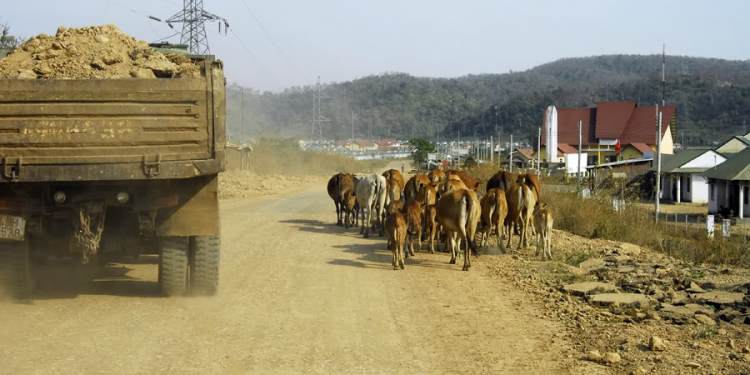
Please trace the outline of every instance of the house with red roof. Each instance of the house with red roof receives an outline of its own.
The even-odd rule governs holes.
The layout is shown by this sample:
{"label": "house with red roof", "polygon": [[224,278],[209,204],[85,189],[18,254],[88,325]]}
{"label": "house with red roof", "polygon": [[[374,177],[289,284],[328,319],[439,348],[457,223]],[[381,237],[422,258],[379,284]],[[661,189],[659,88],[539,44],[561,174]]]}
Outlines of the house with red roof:
{"label": "house with red roof", "polygon": [[[636,101],[614,101],[610,102],[598,102],[594,108],[557,108],[557,123],[558,159],[578,147],[578,123],[581,122],[581,151],[588,154],[589,165],[647,157],[656,150],[657,113],[655,107],[639,107]],[[676,107],[672,106],[659,107],[662,117],[661,147],[663,154],[674,154],[673,134],[676,130]],[[541,154],[543,160],[546,160],[546,130],[543,126]],[[543,125],[546,123],[547,112],[545,109]],[[560,152],[561,148],[567,149],[562,156]]]}

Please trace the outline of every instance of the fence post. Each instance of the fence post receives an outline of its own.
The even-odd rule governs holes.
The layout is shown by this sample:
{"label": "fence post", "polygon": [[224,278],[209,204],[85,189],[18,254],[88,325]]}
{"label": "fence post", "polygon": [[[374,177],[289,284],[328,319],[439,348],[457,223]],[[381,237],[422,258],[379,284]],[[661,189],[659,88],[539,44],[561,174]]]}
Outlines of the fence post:
{"label": "fence post", "polygon": [[731,224],[731,223],[730,219],[723,219],[722,222],[722,233],[724,238],[729,238],[731,229],[730,230]]}
{"label": "fence post", "polygon": [[714,236],[714,215],[707,215],[706,218],[706,223],[707,237],[709,238],[713,238]]}
{"label": "fence post", "polygon": [[688,235],[688,216],[689,215],[685,214],[685,236],[687,239]]}

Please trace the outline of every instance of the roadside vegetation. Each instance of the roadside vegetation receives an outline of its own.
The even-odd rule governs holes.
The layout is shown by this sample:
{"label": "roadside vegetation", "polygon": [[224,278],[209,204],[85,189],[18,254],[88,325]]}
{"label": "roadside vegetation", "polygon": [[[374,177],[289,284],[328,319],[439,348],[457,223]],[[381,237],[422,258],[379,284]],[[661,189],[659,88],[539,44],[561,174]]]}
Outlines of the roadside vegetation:
{"label": "roadside vegetation", "polygon": [[[686,227],[683,223],[674,223],[661,220],[657,226],[654,221],[653,212],[640,207],[632,201],[628,201],[624,210],[617,212],[613,210],[612,198],[615,190],[598,190],[595,196],[587,199],[582,198],[574,191],[543,189],[542,202],[548,203],[553,212],[555,228],[588,238],[599,238],[630,243],[649,248],[676,258],[698,264],[708,263],[750,267],[750,244],[744,234],[736,234],[724,239],[719,226],[716,227],[714,238],[708,238],[704,226],[692,224]],[[471,170],[472,175],[481,179],[484,183],[501,168],[496,165],[482,164]],[[541,183],[547,186],[548,182],[543,179]]]}

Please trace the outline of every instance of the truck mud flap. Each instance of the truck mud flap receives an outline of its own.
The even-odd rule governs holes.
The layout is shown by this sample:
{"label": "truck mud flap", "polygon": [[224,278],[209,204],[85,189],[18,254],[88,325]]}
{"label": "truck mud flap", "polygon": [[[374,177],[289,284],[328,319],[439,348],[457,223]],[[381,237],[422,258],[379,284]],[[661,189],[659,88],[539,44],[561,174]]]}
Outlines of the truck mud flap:
{"label": "truck mud flap", "polygon": [[179,203],[174,207],[160,209],[156,217],[156,235],[160,237],[206,236],[220,236],[220,227],[218,193],[218,175],[174,181],[176,185],[172,190],[177,192],[179,196]]}

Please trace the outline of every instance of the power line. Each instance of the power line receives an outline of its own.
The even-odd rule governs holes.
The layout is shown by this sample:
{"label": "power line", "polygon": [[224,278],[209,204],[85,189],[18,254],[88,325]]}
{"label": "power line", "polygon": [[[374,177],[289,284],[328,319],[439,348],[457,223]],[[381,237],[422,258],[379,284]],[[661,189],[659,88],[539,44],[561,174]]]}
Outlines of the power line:
{"label": "power line", "polygon": [[265,67],[250,50],[234,31],[234,30],[230,28],[229,30],[242,46],[246,52],[260,67],[264,72],[266,74],[273,79],[276,84],[280,86],[278,81],[275,76],[268,71]]}
{"label": "power line", "polygon": [[307,80],[306,78],[300,71],[291,61],[276,43],[261,23],[260,21],[251,10],[246,3],[245,0],[241,0],[242,3],[247,10],[258,25],[264,33],[265,35],[271,43],[282,56],[285,60],[300,76],[303,80]]}

